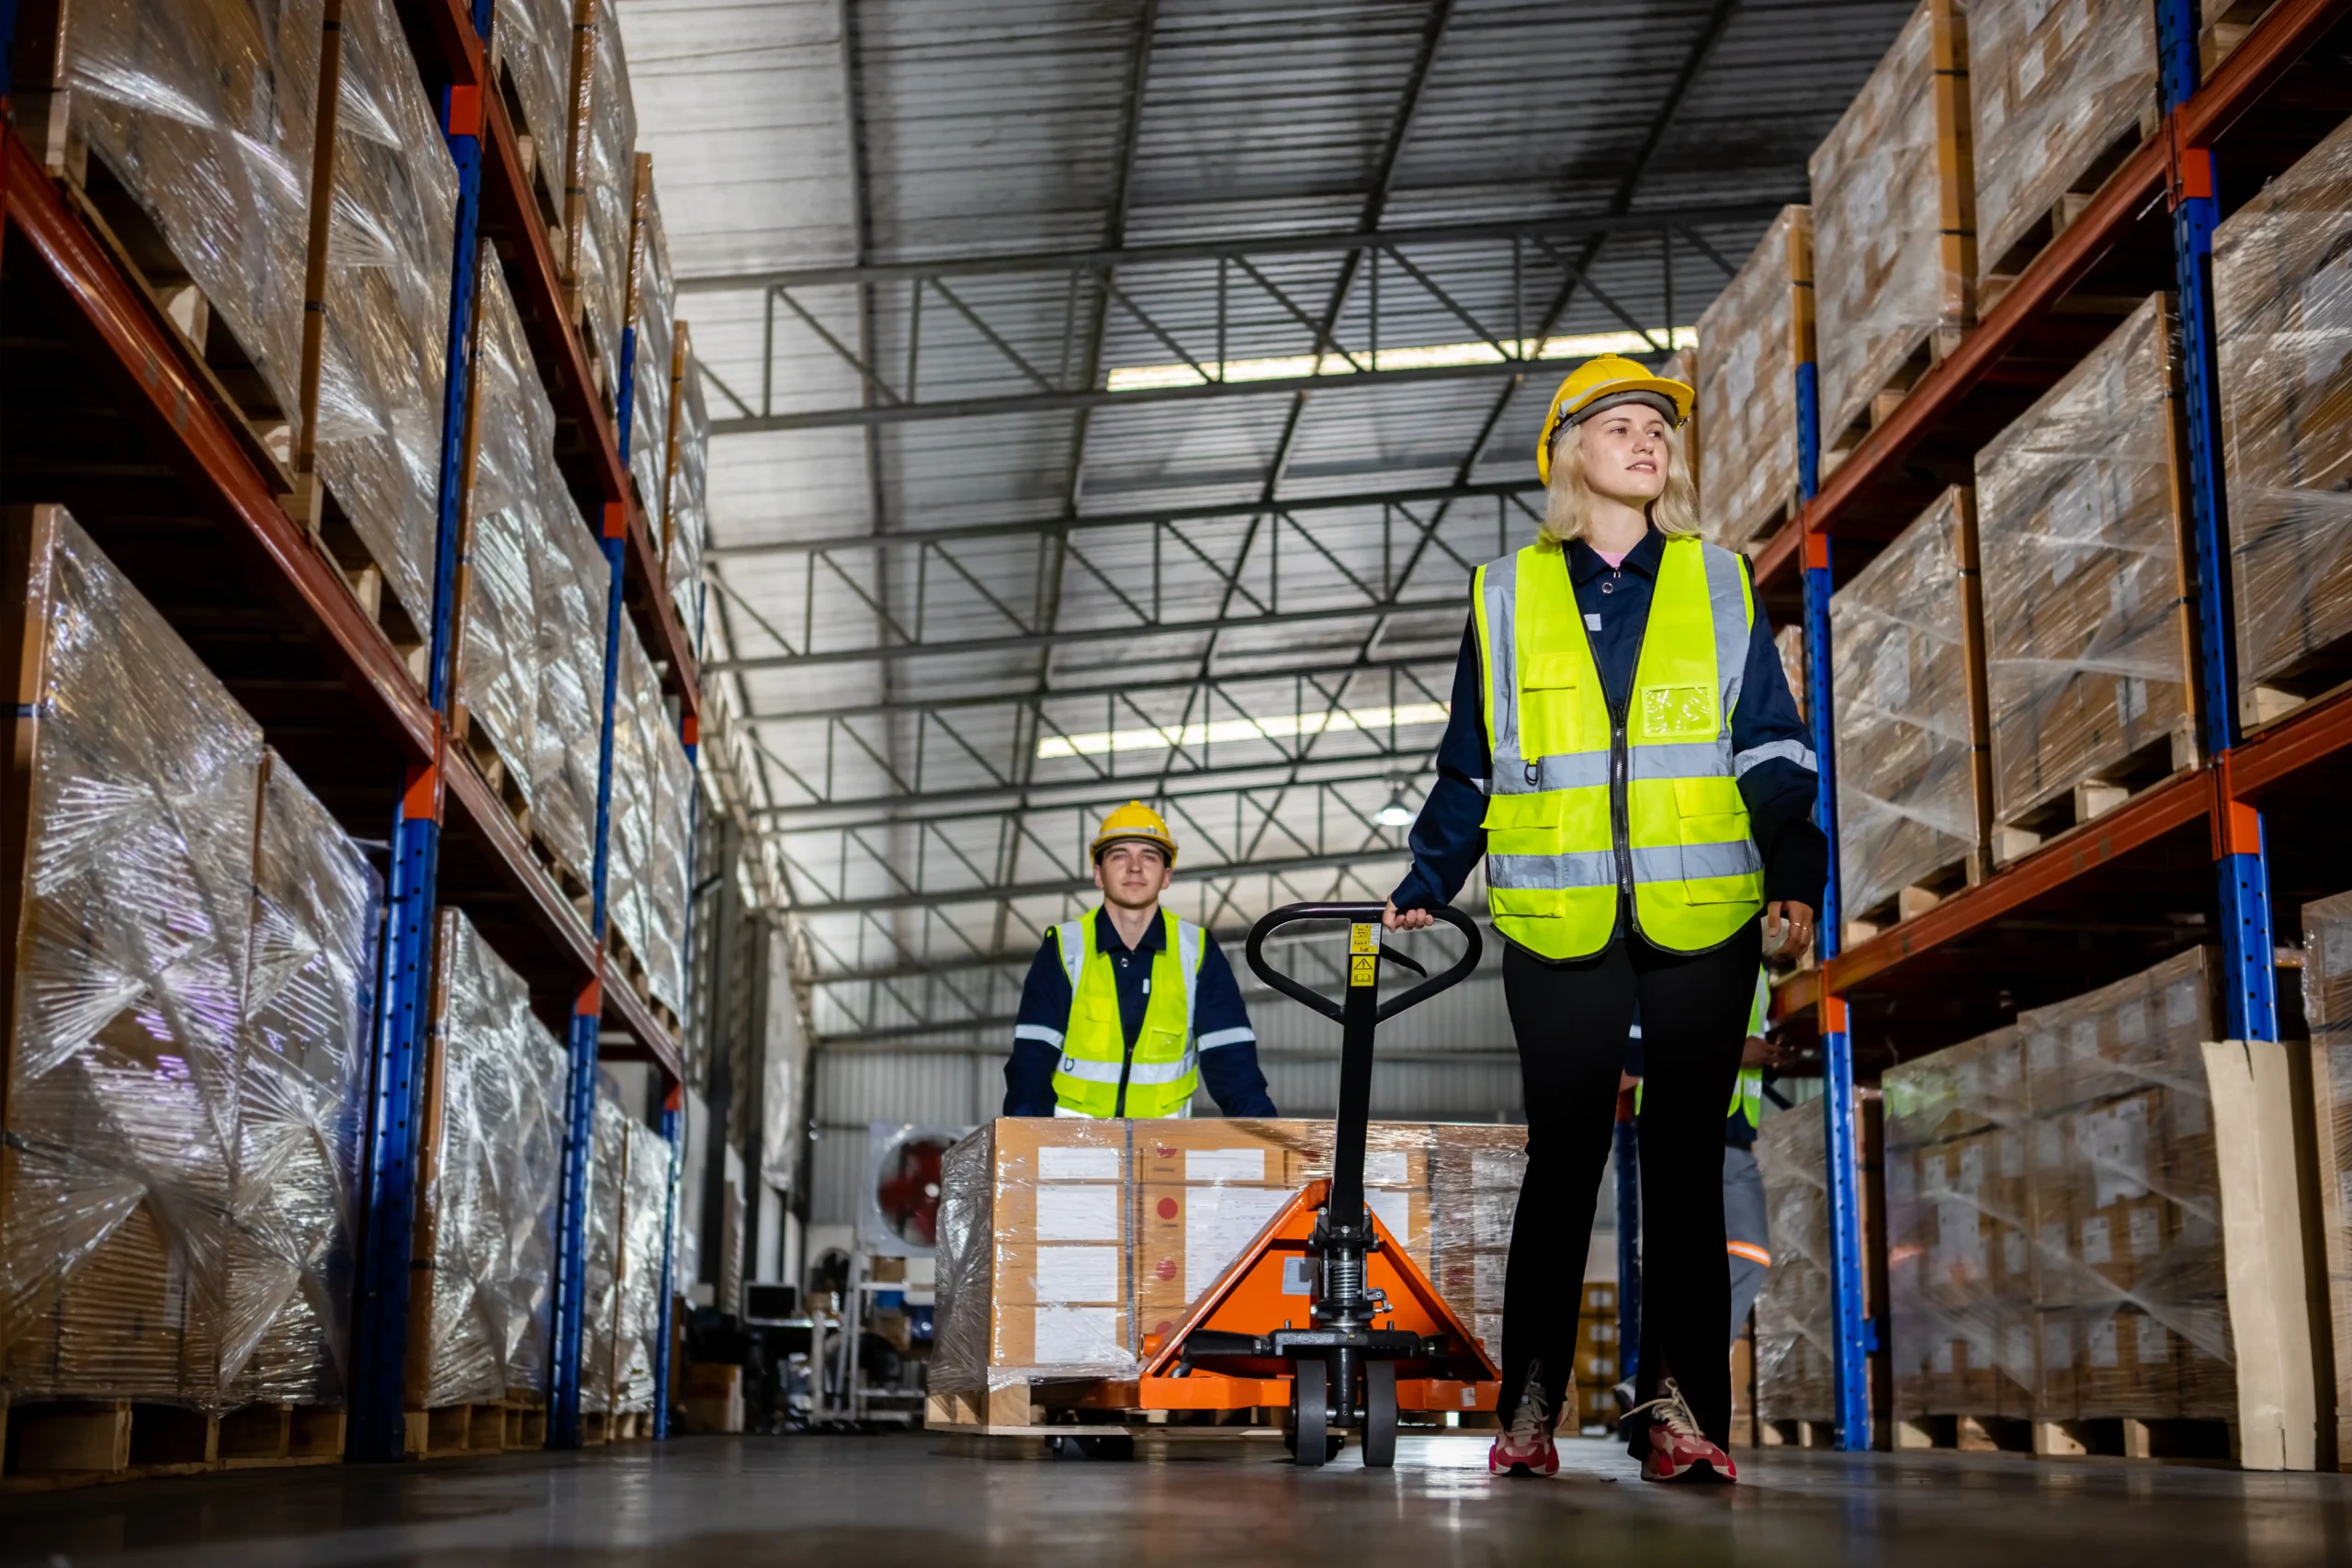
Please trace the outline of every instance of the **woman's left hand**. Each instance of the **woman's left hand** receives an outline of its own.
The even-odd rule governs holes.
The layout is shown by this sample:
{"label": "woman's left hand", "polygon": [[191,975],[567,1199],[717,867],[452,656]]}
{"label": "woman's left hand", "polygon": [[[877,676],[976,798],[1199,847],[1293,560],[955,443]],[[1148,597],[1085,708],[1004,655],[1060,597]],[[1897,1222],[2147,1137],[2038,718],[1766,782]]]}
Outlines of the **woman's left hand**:
{"label": "woman's left hand", "polygon": [[1815,911],[1810,906],[1796,900],[1776,900],[1766,904],[1763,919],[1763,934],[1768,953],[1773,955],[1793,958],[1802,956],[1813,940]]}

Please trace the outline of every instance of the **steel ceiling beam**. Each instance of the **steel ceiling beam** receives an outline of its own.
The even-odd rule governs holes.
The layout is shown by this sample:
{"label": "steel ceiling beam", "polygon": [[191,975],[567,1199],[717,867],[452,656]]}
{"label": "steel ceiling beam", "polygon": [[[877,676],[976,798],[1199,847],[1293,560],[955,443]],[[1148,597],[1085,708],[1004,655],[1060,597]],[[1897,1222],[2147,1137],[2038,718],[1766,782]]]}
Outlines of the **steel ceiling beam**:
{"label": "steel ceiling beam", "polygon": [[[984,905],[1087,892],[1094,886],[1090,876],[1060,878],[1006,886],[899,894],[795,905],[793,912],[806,919],[956,905]],[[1400,844],[1395,847],[1378,846],[1360,851],[1185,869],[1182,880],[1216,882],[1256,875],[1277,876],[1321,870],[1350,869],[1409,858],[1409,850]]]}
{"label": "steel ceiling beam", "polygon": [[1113,271],[1256,255],[1331,254],[1384,247],[1422,247],[1536,239],[1580,239],[1601,233],[1639,232],[1770,221],[1787,205],[1806,203],[1810,196],[1801,191],[1772,199],[1468,224],[1304,231],[1148,246],[1120,246],[682,277],[674,287],[682,294],[906,282],[940,277]]}
{"label": "steel ceiling beam", "polygon": [[[1255,788],[1336,786],[1387,781],[1407,764],[1413,777],[1428,771],[1431,748],[1424,746],[1310,760],[1303,764],[1288,759],[1195,769],[1168,775],[1144,773],[948,790],[912,791],[833,802],[773,805],[756,809],[752,818],[781,833],[867,831],[997,818],[1010,814],[1110,808],[1130,799],[1173,800],[1250,791],[1250,778],[1275,774]],[[912,807],[967,807],[988,801],[1002,802],[993,809],[941,812],[937,815],[899,815],[837,821],[818,819],[831,813]],[[1050,800],[1025,798],[1050,792],[1068,792],[1066,797]],[[1302,773],[1302,767],[1340,769],[1330,774]]]}

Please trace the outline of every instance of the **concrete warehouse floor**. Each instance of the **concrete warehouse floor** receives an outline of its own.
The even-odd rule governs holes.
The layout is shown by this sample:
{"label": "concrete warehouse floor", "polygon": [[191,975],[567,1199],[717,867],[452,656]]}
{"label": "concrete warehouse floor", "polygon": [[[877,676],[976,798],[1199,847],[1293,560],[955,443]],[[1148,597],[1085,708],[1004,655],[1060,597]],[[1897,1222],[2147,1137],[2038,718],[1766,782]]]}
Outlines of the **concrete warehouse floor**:
{"label": "concrete warehouse floor", "polygon": [[1628,1568],[1679,1562],[2032,1566],[2352,1562],[2352,1475],[2252,1475],[2206,1467],[1946,1454],[1842,1455],[1781,1450],[1741,1457],[1747,1480],[1736,1488],[1674,1489],[1641,1484],[1621,1450],[1591,1439],[1564,1444],[1564,1475],[1553,1482],[1489,1482],[1479,1438],[1404,1438],[1395,1472],[1364,1472],[1351,1452],[1325,1472],[1302,1474],[1273,1460],[1028,1462],[947,1457],[936,1437],[686,1438],[669,1445],[385,1468],[337,1467],[153,1482],[0,1499],[0,1561],[62,1564],[431,1564],[436,1568],[550,1562],[589,1568],[657,1562],[675,1568],[980,1568],[1080,1561],[1112,1568],[1270,1562],[1359,1565],[1585,1562]]}

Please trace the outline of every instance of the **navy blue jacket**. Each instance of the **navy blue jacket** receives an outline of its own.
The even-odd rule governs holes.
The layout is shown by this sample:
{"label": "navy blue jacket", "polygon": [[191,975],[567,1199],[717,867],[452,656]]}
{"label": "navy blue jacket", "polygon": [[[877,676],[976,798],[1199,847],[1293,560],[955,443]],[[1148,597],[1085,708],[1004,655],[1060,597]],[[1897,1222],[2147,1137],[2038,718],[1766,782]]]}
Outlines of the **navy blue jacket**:
{"label": "navy blue jacket", "polygon": [[[1763,860],[1765,900],[1795,900],[1819,910],[1827,871],[1827,840],[1812,819],[1818,781],[1808,731],[1798,713],[1761,602],[1756,605],[1744,679],[1730,725],[1739,785],[1750,816],[1751,832]],[[1474,615],[1466,628],[1456,671],[1449,725],[1437,751],[1438,778],[1408,837],[1414,865],[1392,896],[1398,909],[1434,908],[1451,901],[1486,853],[1485,810],[1490,760],[1483,716],[1484,685]],[[1611,709],[1621,713],[1629,699],[1664,537],[1654,526],[1615,569],[1580,540],[1569,543],[1563,556]]]}
{"label": "navy blue jacket", "polygon": [[[1271,1118],[1278,1115],[1255,1055],[1255,1037],[1235,975],[1213,935],[1204,934],[1201,967],[1195,980],[1193,1026],[1202,1083],[1226,1116]],[[1004,1069],[1007,1089],[1002,1113],[1007,1116],[1052,1116],[1057,1104],[1052,1083],[1073,995],[1057,941],[1046,937],[1027,976],[1017,1017],[1012,1054]],[[1127,947],[1104,909],[1094,913],[1097,947],[1111,957],[1125,1045],[1132,1050],[1139,1036],[1148,1002],[1147,985],[1156,954],[1166,945],[1166,923],[1155,918],[1133,950]]]}

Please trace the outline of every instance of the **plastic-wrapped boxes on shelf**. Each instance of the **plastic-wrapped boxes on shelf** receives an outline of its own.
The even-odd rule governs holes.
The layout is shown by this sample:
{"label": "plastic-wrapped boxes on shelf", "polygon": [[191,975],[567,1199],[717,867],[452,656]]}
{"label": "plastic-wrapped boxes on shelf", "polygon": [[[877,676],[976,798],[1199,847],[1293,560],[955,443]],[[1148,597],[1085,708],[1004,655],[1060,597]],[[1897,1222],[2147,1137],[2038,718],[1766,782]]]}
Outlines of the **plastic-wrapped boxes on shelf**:
{"label": "plastic-wrapped boxes on shelf", "polygon": [[[386,635],[417,665],[431,616],[457,177],[400,24],[387,0],[345,0],[329,52],[320,0],[258,8],[215,0],[104,0],[60,7],[51,93],[24,95],[14,121],[35,136],[51,169],[77,186],[105,220],[125,264],[158,295],[220,389],[277,465],[290,512],[319,534]],[[332,191],[313,198],[320,137],[331,135]],[[319,74],[323,59],[336,69],[322,96]]]}
{"label": "plastic-wrapped boxes on shelf", "polygon": [[[350,1229],[379,885],[357,850],[263,742],[252,720],[61,507],[10,512],[4,539],[16,596],[0,643],[14,658],[18,742],[6,837],[9,1035],[5,1203],[0,1201],[0,1350],[17,1417],[41,1400],[85,1400],[129,1442],[135,1401],[196,1410],[198,1461],[222,1451],[203,1436],[208,1419],[254,1401],[313,1409],[341,1403],[349,1301]],[[260,1459],[341,1453],[340,1416],[316,1422],[299,1411],[292,1429],[273,1413],[258,1452],[236,1413],[220,1425],[223,1442]],[[19,1444],[11,1463],[40,1469],[40,1455]]]}
{"label": "plastic-wrapped boxes on shelf", "polygon": [[637,987],[655,1004],[679,1017],[684,999],[684,955],[680,938],[685,929],[693,773],[656,678],[633,626],[624,622],[616,699],[606,908],[609,931],[622,944],[626,982]]}
{"label": "plastic-wrapped boxes on shelf", "polygon": [[[1973,502],[1968,491],[1955,487],[1948,491],[1837,593],[1830,615],[1837,723],[1840,886],[1853,942],[1929,905],[1943,895],[1982,879],[1990,807]],[[1854,921],[1872,929],[1856,934]]]}
{"label": "plastic-wrapped boxes on shelf", "polygon": [[629,258],[637,130],[621,31],[611,0],[575,0],[574,27],[579,39],[572,60],[569,153],[566,162],[564,237],[569,251],[563,272],[574,318],[584,322],[582,336],[607,409],[616,409]]}
{"label": "plastic-wrapped boxes on shelf", "polygon": [[2352,1457],[2352,893],[2305,905],[2301,912],[2303,939],[2302,998],[2312,1043],[2318,1196],[2324,1238],[2322,1258],[2333,1348],[2336,1444],[2339,1468]]}
{"label": "plastic-wrapped boxes on shelf", "polygon": [[503,1433],[505,1408],[544,1406],[568,1058],[557,1038],[532,1011],[527,984],[485,943],[461,911],[445,908],[439,915],[435,961],[433,1045],[426,1070],[414,1256],[430,1267],[412,1296],[406,1398],[411,1451],[500,1448],[506,1439],[475,1428],[477,1421]]}
{"label": "plastic-wrapped boxes on shelf", "polygon": [[[957,1143],[942,1162],[937,1331],[930,1382],[933,1421],[1026,1425],[1032,1382],[1134,1375],[1261,1229],[1307,1180],[1329,1175],[1331,1122],[1232,1120],[1102,1122],[1002,1118]],[[1366,1159],[1367,1202],[1473,1332],[1498,1357],[1504,1259],[1523,1167],[1523,1127],[1430,1123],[1374,1123]]]}
{"label": "plastic-wrapped boxes on shelf", "polygon": [[2184,525],[2177,508],[2187,488],[2177,428],[2171,319],[2165,296],[2153,297],[1976,457],[1976,490],[1991,732],[1996,859],[2007,860],[2199,759],[2189,696],[2191,622]]}
{"label": "plastic-wrapped boxes on shelf", "polygon": [[[526,174],[536,186],[540,219],[561,235],[564,180],[571,119],[570,102],[575,39],[572,0],[503,0],[497,7],[490,41],[496,77],[508,102]],[[560,257],[565,252],[560,239],[552,250]]]}
{"label": "plastic-wrapped boxes on shelf", "polygon": [[2213,239],[2213,270],[2229,524],[2233,542],[2241,715],[2247,726],[2267,721],[2352,676],[2352,122],[2346,122],[2221,225]]}
{"label": "plastic-wrapped boxes on shelf", "polygon": [[[1755,1308],[1755,1411],[1762,1442],[1827,1446],[1827,1429],[1837,1417],[1833,1371],[1835,1339],[1824,1116],[1822,1104],[1813,1100],[1763,1120],[1755,1150],[1766,1190],[1772,1263]],[[1865,1316],[1875,1315],[1885,1298],[1884,1258],[1875,1240],[1883,1233],[1882,1140],[1877,1101],[1868,1100],[1857,1106],[1858,1171],[1862,1186],[1860,1221],[1865,1272],[1861,1293]],[[1871,1395],[1873,1420],[1885,1418],[1878,1390]]]}
{"label": "plastic-wrapped boxes on shelf", "polygon": [[650,154],[637,154],[634,163],[635,191],[627,319],[633,334],[628,467],[650,525],[657,529],[666,502],[674,341],[675,292]]}
{"label": "plastic-wrapped boxes on shelf", "polygon": [[665,581],[691,644],[699,649],[702,617],[701,562],[707,534],[707,465],[710,420],[703,390],[699,366],[692,355],[687,323],[680,321],[675,328],[667,500],[661,537]]}
{"label": "plastic-wrapped boxes on shelf", "polygon": [[1701,502],[1702,529],[1709,539],[1736,550],[1772,531],[1795,513],[1798,474],[1797,367],[1815,358],[1811,210],[1793,205],[1781,210],[1740,270],[1698,321],[1699,406],[1705,413]]}
{"label": "plastic-wrapped boxes on shelf", "polygon": [[1801,717],[1806,714],[1809,698],[1805,657],[1804,628],[1802,622],[1794,622],[1780,628],[1775,634],[1775,643],[1782,671]]}
{"label": "plastic-wrapped boxes on shelf", "polygon": [[1981,310],[1989,312],[2014,276],[2079,213],[2086,199],[2156,126],[2158,106],[2155,11],[2142,0],[1970,0],[1967,9]]}
{"label": "plastic-wrapped boxes on shelf", "polygon": [[583,1416],[608,1417],[616,1413],[616,1399],[623,1281],[620,1247],[630,1120],[614,1097],[608,1078],[599,1082],[595,1101],[592,1151],[583,1218],[583,1324],[581,1348],[580,1406]]}
{"label": "plastic-wrapped boxes on shelf", "polygon": [[564,481],[554,454],[557,423],[492,245],[484,244],[480,272],[479,333],[469,392],[473,401],[456,680],[458,714],[454,727],[569,890],[585,891],[591,879],[596,788],[596,715],[601,705],[608,564]]}
{"label": "plastic-wrapped boxes on shelf", "polygon": [[1923,0],[1838,125],[1810,160],[1822,461],[1826,475],[1928,367],[1955,348],[1974,317],[1975,251],[1968,101],[1968,11],[1960,0]]}
{"label": "plastic-wrapped boxes on shelf", "polygon": [[634,1119],[627,1124],[621,1211],[618,1219],[618,1287],[616,1291],[612,1408],[618,1414],[653,1410],[663,1237],[668,1219],[668,1189],[671,1146],[657,1132]]}

